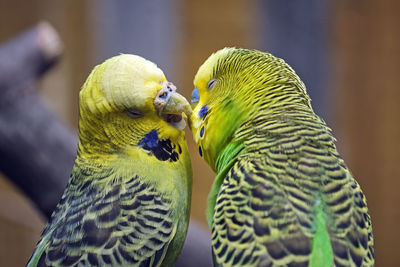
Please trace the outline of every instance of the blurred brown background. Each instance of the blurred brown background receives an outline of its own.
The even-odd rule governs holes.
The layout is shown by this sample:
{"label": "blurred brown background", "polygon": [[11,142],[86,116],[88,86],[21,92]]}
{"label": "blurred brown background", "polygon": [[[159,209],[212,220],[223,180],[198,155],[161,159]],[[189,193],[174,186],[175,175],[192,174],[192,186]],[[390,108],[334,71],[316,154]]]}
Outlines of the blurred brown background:
{"label": "blurred brown background", "polygon": [[[375,253],[377,266],[398,266],[396,252],[400,251],[400,231],[397,226],[400,219],[400,195],[398,191],[400,184],[400,173],[396,157],[400,155],[400,104],[400,89],[398,83],[400,64],[400,2],[395,0],[367,1],[326,0],[298,1],[255,0],[249,1],[186,1],[182,0],[132,1],[44,1],[0,0],[0,43],[42,20],[47,20],[57,29],[65,45],[62,61],[39,83],[40,91],[47,104],[68,125],[76,131],[78,115],[78,92],[85,79],[93,67],[107,58],[122,53],[135,53],[156,62],[184,95],[189,98],[193,87],[192,81],[198,67],[212,52],[225,46],[253,48],[271,52],[283,58],[294,67],[306,84],[311,95],[316,112],[324,117],[337,137],[339,150],[366,194],[373,222],[375,241]],[[25,264],[37,241],[45,221],[43,217],[12,183],[2,176],[0,180],[0,266],[21,266]],[[192,155],[194,174],[192,217],[205,224],[206,198],[214,176],[213,172],[199,157],[188,132],[189,145]]]}

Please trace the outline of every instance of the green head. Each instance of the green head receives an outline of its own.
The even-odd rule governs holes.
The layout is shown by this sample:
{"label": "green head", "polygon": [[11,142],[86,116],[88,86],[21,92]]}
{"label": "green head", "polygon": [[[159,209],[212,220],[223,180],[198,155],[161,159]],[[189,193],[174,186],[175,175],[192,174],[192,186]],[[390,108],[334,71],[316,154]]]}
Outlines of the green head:
{"label": "green head", "polygon": [[222,150],[232,141],[235,132],[242,124],[251,120],[261,112],[284,112],[285,108],[295,105],[301,105],[311,110],[310,100],[308,96],[304,85],[292,68],[281,59],[270,54],[255,50],[224,48],[211,55],[198,70],[194,80],[195,89],[192,94],[192,105],[193,111],[190,121],[190,125],[194,139],[198,145],[201,156],[216,170],[216,160]]}

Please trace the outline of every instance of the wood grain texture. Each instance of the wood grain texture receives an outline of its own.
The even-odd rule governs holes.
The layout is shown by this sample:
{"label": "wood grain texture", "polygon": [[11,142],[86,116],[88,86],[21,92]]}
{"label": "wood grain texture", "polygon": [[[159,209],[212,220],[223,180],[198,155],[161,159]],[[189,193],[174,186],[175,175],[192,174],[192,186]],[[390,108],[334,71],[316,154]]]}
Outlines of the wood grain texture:
{"label": "wood grain texture", "polygon": [[374,233],[376,262],[378,266],[398,266],[397,253],[400,249],[398,223],[400,216],[400,211],[397,206],[400,201],[400,196],[398,192],[400,172],[397,161],[400,149],[400,126],[399,122],[400,108],[398,101],[400,95],[398,77],[398,72],[400,65],[400,37],[399,32],[400,20],[397,14],[400,10],[400,2],[391,0],[358,2],[341,0],[335,1],[332,28],[333,32],[332,41],[335,62],[334,67],[334,87],[337,91],[335,97],[334,114],[336,118],[337,125],[333,125],[338,141],[339,149],[362,188],[366,196],[372,219]]}

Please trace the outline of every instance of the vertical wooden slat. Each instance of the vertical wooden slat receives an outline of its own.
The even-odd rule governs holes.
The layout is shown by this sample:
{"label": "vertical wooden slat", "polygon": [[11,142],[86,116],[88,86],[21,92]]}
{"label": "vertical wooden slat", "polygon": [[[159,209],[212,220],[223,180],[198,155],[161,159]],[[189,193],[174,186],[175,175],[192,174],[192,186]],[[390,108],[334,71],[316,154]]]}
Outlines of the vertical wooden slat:
{"label": "vertical wooden slat", "polygon": [[[36,241],[39,236],[42,224],[38,216],[32,210],[29,203],[13,185],[0,176],[0,266],[23,266],[26,262]],[[15,0],[17,1],[0,1],[0,42],[3,42],[37,22],[35,14],[32,10],[35,10],[35,2],[27,1]],[[22,223],[29,220],[29,225]]]}
{"label": "vertical wooden slat", "polygon": [[339,140],[339,147],[343,153],[344,157],[366,194],[372,218],[375,240],[375,250],[376,262],[378,266],[398,266],[398,261],[396,253],[400,250],[398,223],[400,219],[400,210],[397,206],[400,202],[400,195],[398,191],[400,184],[400,169],[397,162],[400,151],[400,106],[398,102],[400,95],[398,76],[400,65],[400,20],[398,16],[400,5],[398,1],[389,0],[375,1],[342,1],[334,1],[335,13],[334,26],[335,36],[333,45],[336,59],[334,76],[335,85],[338,91],[338,95],[335,101],[336,115],[339,130],[336,134]]}
{"label": "vertical wooden slat", "polygon": [[330,29],[329,23],[331,19],[330,4],[328,0],[289,1],[273,0],[258,0],[260,8],[258,10],[260,21],[259,25],[262,50],[267,51],[278,57],[283,58],[296,72],[305,84],[308,92],[312,100],[312,105],[315,112],[325,120],[330,123],[330,109],[331,103],[329,100],[334,93],[330,85],[330,65],[331,58],[329,41],[330,33],[328,30]]}
{"label": "vertical wooden slat", "polygon": [[[256,18],[255,15],[256,1],[232,1],[226,0],[220,1],[204,0],[202,1],[181,1],[181,12],[183,27],[182,38],[182,49],[180,55],[179,73],[181,73],[177,82],[178,86],[184,91],[185,96],[189,99],[193,88],[193,80],[198,68],[206,59],[212,53],[224,47],[231,46],[250,48],[255,48],[257,44],[255,22]],[[188,142],[192,159],[194,176],[192,206],[192,214],[193,218],[200,220],[205,224],[205,212],[207,204],[207,196],[215,176],[213,172],[203,160],[199,157],[197,147],[194,143],[190,132],[187,130]]]}
{"label": "vertical wooden slat", "polygon": [[91,33],[87,24],[87,10],[91,6],[86,6],[84,2],[77,0],[71,1],[60,1],[59,6],[64,13],[61,27],[60,29],[61,37],[65,44],[64,62],[61,62],[65,65],[64,74],[66,78],[67,93],[65,101],[70,105],[63,111],[69,114],[68,119],[73,128],[77,128],[79,111],[78,104],[78,95],[81,88],[93,66],[90,65],[90,54],[91,48],[89,45],[89,40]]}
{"label": "vertical wooden slat", "polygon": [[32,12],[35,8],[35,3],[31,1],[16,0],[14,1],[0,1],[0,42],[2,42],[16,33],[24,30],[34,23],[36,22],[35,16]]}
{"label": "vertical wooden slat", "polygon": [[[13,1],[0,1],[0,41],[4,41],[36,23],[42,20],[48,20],[58,30],[65,45],[64,56],[59,65],[47,75],[39,84],[40,92],[51,109],[67,123],[74,128],[77,124],[78,112],[78,92],[89,71],[88,62],[87,43],[88,33],[86,29],[86,13],[85,5],[80,0],[66,1],[56,1],[48,0],[26,1],[17,0]],[[39,237],[45,221],[24,196],[7,181],[0,176],[0,266],[24,266],[28,260]],[[26,111],[29,112],[29,106]]]}
{"label": "vertical wooden slat", "polygon": [[181,25],[178,4],[178,0],[129,1],[123,1],[91,0],[87,12],[91,35],[90,42],[92,48],[90,52],[93,58],[94,63],[98,64],[108,58],[123,53],[135,54],[146,58],[156,63],[164,72],[168,79],[174,80],[177,75],[176,68],[178,64],[176,58],[179,51],[180,40],[179,36]]}

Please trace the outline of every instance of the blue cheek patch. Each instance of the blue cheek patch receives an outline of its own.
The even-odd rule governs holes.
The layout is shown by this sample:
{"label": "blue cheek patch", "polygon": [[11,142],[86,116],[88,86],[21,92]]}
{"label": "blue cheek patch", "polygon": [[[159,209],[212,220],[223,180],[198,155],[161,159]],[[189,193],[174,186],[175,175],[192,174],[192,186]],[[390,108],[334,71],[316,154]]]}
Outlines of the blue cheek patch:
{"label": "blue cheek patch", "polygon": [[157,147],[158,137],[157,131],[156,130],[152,130],[144,136],[144,138],[140,141],[138,145],[142,147],[146,147],[151,149]]}
{"label": "blue cheek patch", "polygon": [[192,91],[191,100],[191,104],[199,102],[200,96],[199,98],[199,93],[197,88],[196,88]]}
{"label": "blue cheek patch", "polygon": [[[179,154],[175,151],[176,145],[172,143],[170,139],[159,139],[158,134],[156,130],[152,130],[143,137],[140,141],[138,145],[161,161],[165,161],[176,162],[179,158]],[[178,153],[182,153],[182,148],[178,145]]]}
{"label": "blue cheek patch", "polygon": [[206,116],[207,116],[207,115],[209,108],[205,105],[203,105],[200,110],[198,114],[200,118],[202,118]]}

